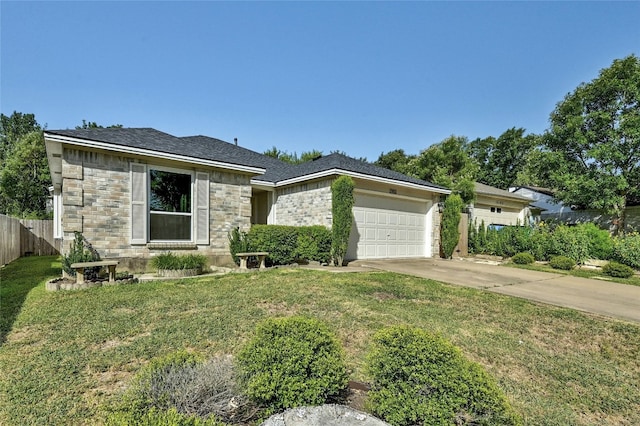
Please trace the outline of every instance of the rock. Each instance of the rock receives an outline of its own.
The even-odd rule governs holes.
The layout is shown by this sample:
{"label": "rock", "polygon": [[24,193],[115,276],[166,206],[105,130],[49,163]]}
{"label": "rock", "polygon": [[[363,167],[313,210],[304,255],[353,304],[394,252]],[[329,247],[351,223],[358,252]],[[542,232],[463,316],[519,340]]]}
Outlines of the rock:
{"label": "rock", "polygon": [[332,404],[315,407],[302,407],[290,409],[282,413],[274,415],[267,419],[261,426],[353,426],[389,426],[387,423],[368,414],[358,411],[346,406]]}

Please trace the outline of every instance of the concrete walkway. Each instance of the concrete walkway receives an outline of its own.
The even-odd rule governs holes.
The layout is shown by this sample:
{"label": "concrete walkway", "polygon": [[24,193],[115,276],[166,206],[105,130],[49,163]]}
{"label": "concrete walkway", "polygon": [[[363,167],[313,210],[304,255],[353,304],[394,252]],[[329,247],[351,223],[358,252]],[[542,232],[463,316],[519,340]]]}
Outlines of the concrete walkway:
{"label": "concrete walkway", "polygon": [[640,286],[625,285],[596,279],[579,278],[561,274],[533,271],[465,260],[419,259],[383,259],[351,262],[348,267],[368,268],[389,271],[431,279],[452,284],[470,287],[531,300],[625,320],[640,323]]}

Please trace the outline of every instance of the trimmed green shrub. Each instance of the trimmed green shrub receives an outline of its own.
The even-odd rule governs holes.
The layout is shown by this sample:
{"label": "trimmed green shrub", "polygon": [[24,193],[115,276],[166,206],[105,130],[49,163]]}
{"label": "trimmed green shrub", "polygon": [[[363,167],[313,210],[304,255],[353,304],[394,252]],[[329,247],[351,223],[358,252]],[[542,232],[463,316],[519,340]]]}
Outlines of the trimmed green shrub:
{"label": "trimmed green shrub", "polygon": [[320,225],[314,226],[298,227],[298,234],[296,252],[296,257],[301,260],[314,260],[323,263],[329,263],[331,256],[331,231],[325,227]]}
{"label": "trimmed green shrub", "polygon": [[562,270],[571,270],[575,267],[576,263],[573,259],[565,256],[556,256],[551,259],[549,264],[552,268]]}
{"label": "trimmed green shrub", "polygon": [[247,396],[266,408],[268,414],[299,406],[310,405],[319,405],[336,400],[347,386],[347,372],[344,359],[344,352],[334,334],[318,320],[300,317],[271,318],[264,321],[257,326],[255,335],[240,352],[237,359],[246,387]]}
{"label": "trimmed green shrub", "polygon": [[277,265],[285,265],[293,263],[296,259],[297,255],[296,253],[297,249],[298,235],[297,227],[278,225],[253,225],[248,234],[249,246],[249,251],[262,251],[270,253],[266,260],[268,266]]}
{"label": "trimmed green shrub", "polygon": [[[74,240],[70,245],[70,250],[68,254],[62,256],[62,267],[66,274],[70,276],[76,276],[76,270],[70,267],[73,263],[99,261],[100,257],[98,253],[80,232],[74,231]],[[100,268],[85,268],[84,274],[86,279],[91,279],[96,275]]]}
{"label": "trimmed green shrub", "polygon": [[516,264],[520,264],[523,265],[527,264],[531,264],[535,262],[535,259],[533,255],[529,253],[525,252],[521,252],[514,255],[511,259],[511,261]]}
{"label": "trimmed green shrub", "polygon": [[352,178],[348,176],[340,176],[331,184],[332,198],[332,239],[331,256],[335,266],[343,266],[345,262],[345,257],[347,253],[348,245],[353,219],[353,206],[355,202],[353,192],[355,185]]}
{"label": "trimmed green shrub", "polygon": [[236,255],[236,253],[250,252],[248,237],[246,232],[242,231],[237,227],[231,230],[228,235],[230,253],[236,265],[240,265],[240,259]]}
{"label": "trimmed green shrub", "polygon": [[617,237],[613,241],[613,248],[612,259],[635,269],[640,269],[640,233],[636,232]]}
{"label": "trimmed green shrub", "polygon": [[460,234],[458,228],[461,211],[464,205],[461,197],[455,193],[447,197],[444,203],[444,207],[442,217],[440,233],[441,237],[441,244],[442,254],[444,258],[448,259],[452,257],[453,252],[459,241]]}
{"label": "trimmed green shrub", "polygon": [[631,278],[634,274],[634,270],[630,267],[626,265],[613,261],[604,265],[602,269],[602,273],[608,276],[622,278]]}
{"label": "trimmed green shrub", "polygon": [[161,270],[171,270],[194,269],[198,269],[202,270],[206,265],[207,259],[204,255],[196,254],[176,255],[170,252],[169,252],[159,254],[151,259],[151,266],[156,269]]}
{"label": "trimmed green shrub", "polygon": [[372,388],[368,395],[368,402],[373,413],[393,425],[413,425],[417,424],[432,425],[519,425],[523,423],[492,378],[477,364],[466,359],[460,350],[441,336],[407,326],[394,326],[380,330],[374,335],[372,350],[367,357],[367,366],[373,380]]}

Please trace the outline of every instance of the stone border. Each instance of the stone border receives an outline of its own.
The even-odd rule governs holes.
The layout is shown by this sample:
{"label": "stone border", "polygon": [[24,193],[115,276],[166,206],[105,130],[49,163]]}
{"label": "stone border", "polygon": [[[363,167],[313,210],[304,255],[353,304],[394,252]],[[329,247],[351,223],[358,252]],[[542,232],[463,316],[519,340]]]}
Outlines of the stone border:
{"label": "stone border", "polygon": [[174,269],[176,270],[168,269],[159,269],[157,273],[158,276],[166,278],[179,278],[196,276],[202,273],[202,268],[194,268],[192,269]]}
{"label": "stone border", "polygon": [[81,290],[96,287],[115,285],[138,284],[138,279],[132,276],[125,279],[117,279],[113,282],[105,281],[86,281],[82,283],[72,282],[67,282],[65,277],[61,277],[50,280],[45,284],[46,291],[75,290]]}

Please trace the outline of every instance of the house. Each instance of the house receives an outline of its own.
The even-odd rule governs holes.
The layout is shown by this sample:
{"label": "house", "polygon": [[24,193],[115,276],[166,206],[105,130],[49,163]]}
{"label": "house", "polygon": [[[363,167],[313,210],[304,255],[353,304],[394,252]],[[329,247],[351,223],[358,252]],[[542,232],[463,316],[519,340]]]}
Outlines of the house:
{"label": "house", "polygon": [[521,225],[528,224],[533,218],[532,210],[530,204],[532,199],[514,193],[477,182],[474,187],[476,198],[469,210],[469,218],[471,223],[475,223],[477,227],[484,221],[485,226],[507,226],[520,224]]}
{"label": "house", "polygon": [[355,183],[354,222],[347,256],[347,260],[401,257],[429,257],[439,252],[439,218],[437,207],[440,197],[451,192],[445,188],[338,154],[333,154],[299,165],[292,165],[233,144],[206,136],[178,137],[150,128],[109,128],[105,129],[46,130],[45,140],[54,189],[54,207],[55,237],[63,240],[63,250],[69,247],[76,231],[82,232],[104,259],[119,259],[131,270],[143,269],[150,256],[163,251],[197,252],[206,255],[214,265],[229,264],[228,232],[236,227],[246,231],[253,224],[316,225],[331,226],[331,183],[337,176],[351,176]]}
{"label": "house", "polygon": [[[594,209],[585,209],[574,206],[568,206],[559,201],[554,200],[554,192],[548,189],[534,186],[520,186],[508,189],[510,192],[524,196],[532,200],[532,205],[541,209],[541,220],[546,221],[554,221],[568,225],[574,225],[591,222],[594,223],[603,229],[614,231],[615,227],[615,219],[613,214]],[[625,232],[631,232],[640,230],[640,205],[633,204],[626,207],[625,212]]]}

